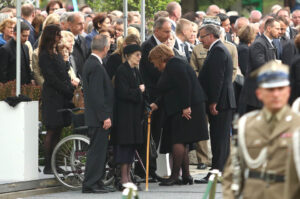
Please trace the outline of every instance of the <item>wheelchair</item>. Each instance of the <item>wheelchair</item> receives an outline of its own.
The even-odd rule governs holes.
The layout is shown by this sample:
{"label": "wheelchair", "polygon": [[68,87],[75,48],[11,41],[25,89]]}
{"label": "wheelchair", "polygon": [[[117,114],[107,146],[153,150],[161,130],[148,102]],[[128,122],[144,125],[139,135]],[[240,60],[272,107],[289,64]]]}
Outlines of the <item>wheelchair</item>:
{"label": "wheelchair", "polygon": [[[51,160],[51,164],[52,170],[56,179],[65,187],[72,190],[76,190],[81,188],[84,177],[85,166],[86,160],[86,155],[88,151],[90,140],[88,136],[88,127],[84,123],[84,113],[82,108],[76,108],[72,109],[62,109],[57,111],[62,112],[67,111],[71,113],[72,119],[73,130],[72,134],[62,139],[55,147],[52,156]],[[111,161],[108,155],[107,157],[104,176],[102,180],[105,185],[111,185],[114,181],[114,172],[111,166]]]}

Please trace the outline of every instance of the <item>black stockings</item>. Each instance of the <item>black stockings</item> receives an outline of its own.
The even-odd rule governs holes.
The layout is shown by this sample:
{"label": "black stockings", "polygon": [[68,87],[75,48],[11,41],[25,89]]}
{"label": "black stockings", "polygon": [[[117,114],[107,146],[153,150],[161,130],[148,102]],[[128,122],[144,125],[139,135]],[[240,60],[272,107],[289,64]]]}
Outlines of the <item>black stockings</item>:
{"label": "black stockings", "polygon": [[187,177],[190,175],[189,170],[189,165],[188,150],[185,146],[184,144],[174,144],[173,147],[172,154],[173,160],[173,164],[172,173],[170,178],[174,179],[178,179],[180,170],[182,167],[182,177]]}
{"label": "black stockings", "polygon": [[46,134],[44,142],[45,154],[45,167],[50,168],[51,168],[51,157],[54,149],[56,145],[59,141],[61,133],[62,128],[58,128],[56,129],[48,130]]}
{"label": "black stockings", "polygon": [[128,182],[132,182],[130,174],[131,168],[131,164],[121,164],[121,179],[122,177],[121,182],[123,184]]}

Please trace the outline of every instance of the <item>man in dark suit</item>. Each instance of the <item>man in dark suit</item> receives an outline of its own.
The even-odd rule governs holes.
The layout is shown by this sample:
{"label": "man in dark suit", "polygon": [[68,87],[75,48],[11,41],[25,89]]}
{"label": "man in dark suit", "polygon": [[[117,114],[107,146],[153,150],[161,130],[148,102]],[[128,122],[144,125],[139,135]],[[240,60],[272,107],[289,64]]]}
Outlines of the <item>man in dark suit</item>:
{"label": "man in dark suit", "polygon": [[[17,34],[16,29],[16,25],[14,29],[14,34],[13,38],[8,41],[5,45],[0,48],[0,57],[1,55],[0,64],[0,82],[5,83],[16,79],[16,38]],[[24,44],[28,39],[30,32],[29,26],[23,22],[21,22],[21,77],[21,84],[27,84],[34,83],[33,76],[30,68],[29,61],[29,52],[28,47]]]}
{"label": "man in dark suit", "polygon": [[87,155],[87,159],[82,191],[84,193],[106,193],[112,191],[112,189],[103,185],[101,182],[104,172],[105,167],[106,155],[108,144],[108,138],[109,130],[112,124],[111,120],[113,112],[113,100],[114,100],[112,83],[104,68],[102,60],[106,55],[110,47],[110,43],[107,37],[102,35],[98,35],[94,37],[91,45],[92,53],[84,64],[83,73],[83,85],[85,108],[85,122],[88,127],[88,133],[91,139],[89,149]]}
{"label": "man in dark suit", "polygon": [[33,46],[36,41],[35,30],[33,26],[32,27],[32,22],[35,16],[35,9],[33,5],[31,4],[23,4],[21,8],[21,13],[23,22],[24,22],[29,26],[30,30],[30,34],[28,39],[32,46]]}
{"label": "man in dark suit", "polygon": [[[207,105],[208,115],[210,126],[210,133],[212,152],[212,169],[217,169],[222,172],[228,156],[230,148],[230,133],[233,110],[236,108],[236,104],[232,82],[233,64],[231,56],[227,49],[220,40],[220,31],[217,26],[210,24],[200,28],[200,40],[205,48],[209,50],[198,78],[208,98]],[[197,183],[208,183],[209,173],[205,178],[195,181]]]}
{"label": "man in dark suit", "polygon": [[82,73],[84,64],[89,54],[89,52],[86,43],[85,38],[79,34],[82,34],[84,27],[84,17],[81,13],[77,12],[74,12],[69,15],[67,20],[70,31],[74,34],[75,38],[75,42],[73,47],[73,51],[71,55],[75,62],[75,67],[73,64],[72,67],[74,67],[74,71],[77,71],[77,76],[82,77]]}
{"label": "man in dark suit", "polygon": [[189,51],[190,44],[188,44],[188,42],[191,37],[193,29],[192,24],[192,22],[186,19],[180,19],[177,24],[175,34],[176,32],[176,38],[174,48],[175,48],[183,54],[187,58],[188,62],[189,62],[191,54]]}
{"label": "man in dark suit", "polygon": [[247,74],[246,79],[241,95],[240,99],[240,103],[241,109],[238,111],[242,114],[256,109],[260,109],[262,107],[262,103],[258,100],[255,94],[255,91],[257,87],[255,79],[250,77],[249,74],[260,67],[268,61],[277,59],[277,51],[275,46],[272,40],[279,37],[280,29],[280,24],[275,18],[270,18],[266,20],[264,29],[265,29],[263,35],[257,38],[252,44],[249,49],[249,58],[250,64],[249,62],[248,76]]}
{"label": "man in dark suit", "polygon": [[[284,8],[283,8],[279,10],[276,14],[277,17],[281,16],[285,18],[288,22],[289,25],[291,21],[290,16],[290,11],[288,9]],[[298,32],[298,31],[290,26],[288,26],[286,30],[286,33],[285,34],[287,39],[294,39]]]}
{"label": "man in dark suit", "polygon": [[[142,76],[145,83],[146,89],[149,94],[149,103],[153,103],[157,99],[158,95],[157,90],[157,83],[160,77],[160,73],[149,60],[148,56],[151,50],[156,46],[167,41],[171,34],[171,22],[166,18],[161,17],[156,20],[154,24],[154,34],[147,40],[142,44],[142,55],[140,63],[140,71]],[[162,112],[161,108],[152,114],[151,123],[151,132],[153,136],[154,141],[158,147],[159,142],[161,133],[163,112]],[[150,175],[154,178],[159,177],[155,175],[156,168],[156,159],[150,160]],[[143,151],[138,151],[141,152]]]}

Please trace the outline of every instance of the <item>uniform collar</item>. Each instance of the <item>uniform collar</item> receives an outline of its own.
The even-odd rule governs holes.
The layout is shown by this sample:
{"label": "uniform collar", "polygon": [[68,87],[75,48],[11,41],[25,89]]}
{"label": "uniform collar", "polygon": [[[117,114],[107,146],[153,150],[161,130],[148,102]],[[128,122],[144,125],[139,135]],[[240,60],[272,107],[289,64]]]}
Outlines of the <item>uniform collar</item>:
{"label": "uniform collar", "polygon": [[284,116],[286,111],[288,110],[287,106],[284,106],[281,110],[276,113],[275,115],[273,114],[265,107],[262,109],[263,116],[269,124],[270,121],[271,123],[272,118],[275,117],[277,121],[281,121]]}

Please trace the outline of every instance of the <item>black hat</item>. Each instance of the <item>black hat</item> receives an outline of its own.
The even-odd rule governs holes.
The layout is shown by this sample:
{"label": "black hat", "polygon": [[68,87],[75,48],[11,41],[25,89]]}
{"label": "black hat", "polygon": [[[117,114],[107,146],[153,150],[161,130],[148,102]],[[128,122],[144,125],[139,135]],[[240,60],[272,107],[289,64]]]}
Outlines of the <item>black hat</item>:
{"label": "black hat", "polygon": [[142,50],[140,46],[136,44],[132,44],[128,45],[124,48],[123,53],[124,51],[124,55],[128,55],[133,53],[137,51],[140,51],[141,53]]}

